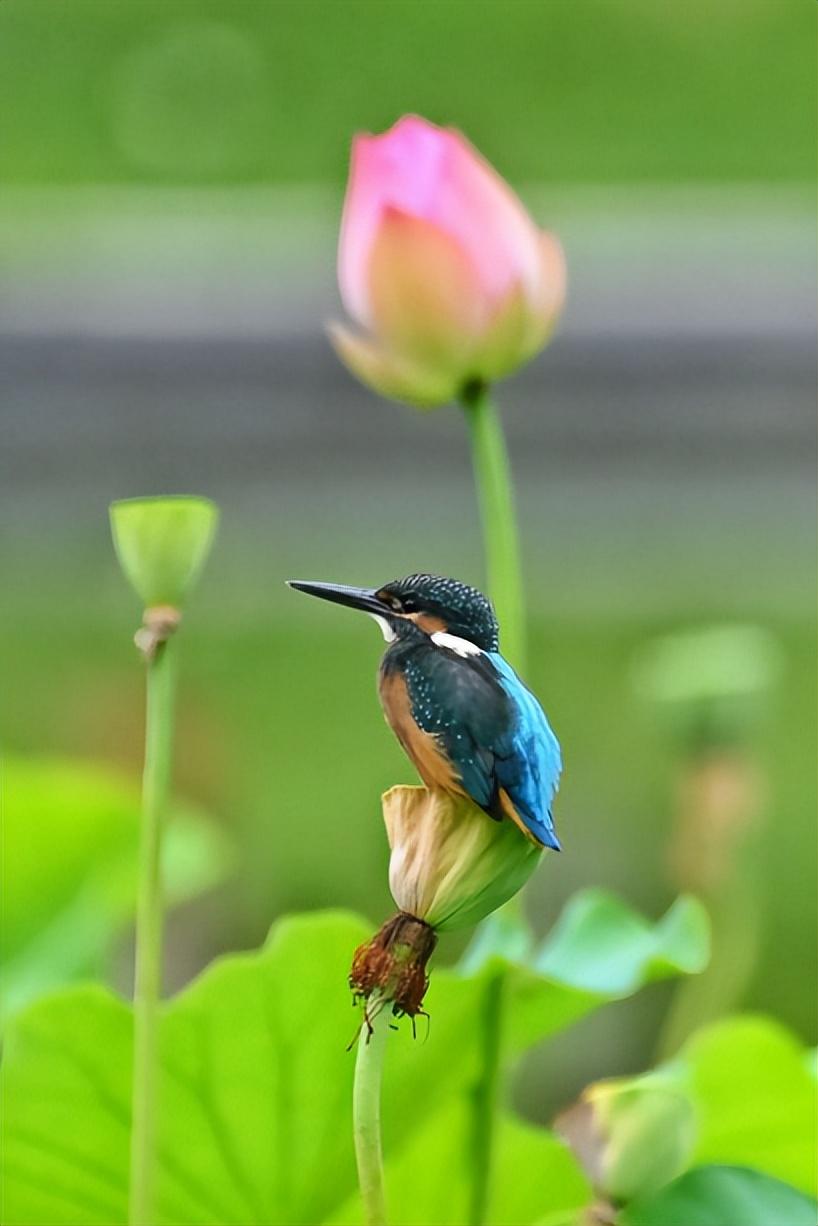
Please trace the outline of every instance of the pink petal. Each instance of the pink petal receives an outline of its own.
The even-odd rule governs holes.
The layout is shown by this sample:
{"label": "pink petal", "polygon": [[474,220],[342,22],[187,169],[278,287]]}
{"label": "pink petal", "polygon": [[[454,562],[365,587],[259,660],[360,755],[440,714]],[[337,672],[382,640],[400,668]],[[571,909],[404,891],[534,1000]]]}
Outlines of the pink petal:
{"label": "pink petal", "polygon": [[338,273],[342,299],[349,314],[365,326],[369,323],[368,275],[369,254],[385,208],[392,206],[422,218],[436,180],[443,151],[436,137],[438,129],[410,115],[397,122],[391,130],[379,136],[359,135],[353,141],[349,181],[341,224]]}
{"label": "pink petal", "polygon": [[567,276],[566,263],[563,248],[554,235],[547,231],[542,231],[538,236],[538,275],[536,289],[532,296],[532,304],[538,312],[551,319],[559,314],[565,302]]}
{"label": "pink petal", "polygon": [[534,294],[520,282],[513,286],[496,310],[480,342],[477,374],[489,381],[505,376],[532,358],[549,340],[564,301],[566,284],[565,260],[561,246],[551,234],[544,232],[539,237],[539,275]]}
{"label": "pink petal", "polygon": [[521,281],[526,288],[533,289],[539,277],[538,231],[516,195],[501,177],[459,132],[450,130],[440,134],[446,138],[446,157],[427,216],[454,237],[468,253],[478,271],[484,291],[495,303],[517,282]]}
{"label": "pink petal", "polygon": [[341,324],[330,324],[329,332],[334,348],[349,370],[368,386],[383,396],[422,408],[433,408],[453,400],[457,390],[454,378],[434,369],[426,369],[383,348],[377,341],[354,334]]}
{"label": "pink petal", "polygon": [[531,310],[522,285],[518,283],[509,290],[497,309],[481,341],[475,375],[489,383],[510,373],[520,365],[531,326]]}
{"label": "pink petal", "polygon": [[369,298],[372,329],[387,347],[425,365],[443,367],[448,371],[466,373],[473,350],[489,317],[474,268],[458,244],[444,232],[429,222],[411,216],[390,206],[385,211],[372,248],[369,265]]}
{"label": "pink petal", "polygon": [[476,268],[482,293],[496,303],[515,282],[522,281],[533,293],[538,277],[537,231],[516,195],[459,132],[440,128],[411,114],[402,118],[387,132],[379,136],[359,136],[354,140],[349,183],[342,222],[339,252],[339,282],[343,300],[349,313],[365,326],[371,321],[366,279],[367,260],[384,210],[390,206],[417,218],[434,223],[459,243]]}

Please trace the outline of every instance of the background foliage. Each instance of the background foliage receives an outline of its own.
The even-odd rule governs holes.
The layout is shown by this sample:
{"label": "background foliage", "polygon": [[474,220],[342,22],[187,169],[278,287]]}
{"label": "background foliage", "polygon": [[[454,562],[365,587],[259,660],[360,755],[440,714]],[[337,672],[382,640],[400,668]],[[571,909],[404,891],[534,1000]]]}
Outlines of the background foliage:
{"label": "background foliage", "polygon": [[361,127],[379,130],[407,109],[466,126],[480,146],[502,151],[503,169],[512,179],[563,182],[800,179],[809,173],[814,147],[805,117],[813,95],[813,67],[796,0],[727,0],[716,7],[701,0],[681,6],[657,6],[649,0],[584,0],[582,6],[517,0],[511,11],[493,0],[439,4],[347,2],[271,3],[172,0],[102,5],[96,0],[77,0],[69,10],[58,0],[39,0],[38,5],[7,4],[0,71],[5,97],[5,172],[13,181],[300,182],[342,175],[351,132]]}
{"label": "background foliage", "polygon": [[[278,922],[262,952],[221,959],[167,1006],[163,1016],[159,1223],[352,1223],[359,1219],[349,1118],[353,1057],[343,1058],[341,1037],[355,1028],[345,981],[350,949],[369,935],[368,924],[348,914],[325,912]],[[587,1013],[651,979],[700,968],[708,951],[699,904],[683,900],[654,928],[614,899],[591,893],[576,898],[550,938],[524,963],[494,958],[469,977],[439,970],[427,999],[433,1022],[427,1039],[412,1041],[407,1022],[390,1045],[386,1074],[384,1149],[392,1219],[402,1223],[461,1223],[466,1220],[473,1085],[479,1071],[481,997],[499,969],[508,975],[506,1061]],[[7,1045],[5,1130],[6,1220],[12,1224],[102,1225],[123,1219],[127,1198],[131,1023],[129,1008],[108,992],[88,986],[42,1002],[12,1025]],[[793,1037],[771,1021],[744,1019],[719,1024],[696,1038],[671,1065],[668,1072],[690,1095],[698,1116],[697,1164],[748,1166],[788,1184],[744,1190],[741,1178],[716,1175],[729,1213],[730,1197],[781,1198],[794,1226],[811,1203],[788,1185],[812,1192],[815,1176],[815,1081],[804,1051]],[[586,1178],[563,1141],[503,1110],[489,1220],[506,1223],[567,1222],[592,1197]],[[628,1223],[658,1221],[651,1201],[634,1205]],[[599,963],[599,931],[615,954],[615,965]]]}
{"label": "background foliage", "polygon": [[[0,362],[4,423],[0,476],[4,594],[0,631],[7,688],[3,737],[20,758],[10,766],[6,861],[29,866],[8,882],[10,1013],[61,976],[99,971],[121,994],[130,991],[128,870],[141,742],[143,676],[130,643],[138,614],[115,569],[105,517],[110,498],[173,490],[212,493],[225,511],[219,545],[185,629],[177,775],[187,841],[177,867],[196,862],[195,880],[176,883],[168,946],[167,987],[181,989],[217,954],[261,946],[273,917],[291,910],[351,908],[379,921],[389,907],[378,793],[411,773],[381,722],[370,680],[378,648],[371,628],[285,593],[289,575],[374,583],[422,567],[482,582],[465,440],[454,412],[426,418],[378,403],[346,378],[327,349],[322,322],[334,312],[334,243],[351,131],[383,128],[407,108],[462,127],[565,240],[572,277],[566,317],[550,352],[501,392],[518,482],[532,614],[531,680],[565,745],[567,768],[557,816],[565,853],[547,860],[526,901],[540,938],[578,887],[604,887],[652,917],[666,910],[681,887],[672,851],[691,771],[691,746],[634,689],[634,662],[655,635],[712,623],[752,622],[774,637],[782,667],[740,738],[755,784],[739,875],[743,898],[737,950],[748,971],[729,1005],[775,1016],[786,1026],[742,1021],[724,1058],[718,1026],[701,1041],[702,1100],[727,1101],[718,1074],[754,1083],[741,1119],[706,1113],[697,1161],[744,1166],[807,1189],[802,1157],[760,1140],[776,1127],[775,1078],[788,1086],[787,1111],[806,1126],[801,1044],[815,1042],[815,824],[813,133],[805,119],[813,91],[812,14],[793,0],[656,5],[652,0],[300,3],[8,0],[0,6]],[[502,1163],[524,1153],[571,1197],[588,1189],[544,1124],[590,1080],[649,1067],[675,983],[664,981],[524,1053],[513,1074],[514,1119],[504,1123]],[[121,1130],[99,1124],[100,1095],[121,1106],[122,1083],[106,1082],[105,1044],[126,1055],[128,1011],[106,992],[79,990],[13,1021],[14,1074],[37,1102],[31,1053],[58,1015],[73,1045],[95,1040],[83,1108],[103,1131],[104,1161],[77,1193],[103,1219],[121,1195]],[[168,1024],[181,1026],[193,999],[209,1018],[209,977],[168,1008]],[[23,1174],[44,1146],[31,1119],[15,1141]],[[418,1151],[390,1159],[390,1186],[408,1188]],[[53,1072],[72,1095],[85,1075],[67,1053]],[[340,977],[332,990],[344,1041],[354,1024]],[[19,1176],[20,1220],[45,1211]],[[743,1176],[717,1175],[727,1197],[745,1194]],[[53,1151],[49,1176],[57,1187],[70,1162]],[[731,894],[724,878],[707,895],[711,912]],[[83,1006],[99,1021],[89,1036],[71,1011]],[[446,940],[436,966],[455,963],[461,946]],[[510,1220],[531,1221],[528,1204],[506,1204]],[[459,1126],[435,1114],[441,1138]],[[207,975],[242,974],[233,961]],[[679,1194],[695,1198],[701,1174]]]}

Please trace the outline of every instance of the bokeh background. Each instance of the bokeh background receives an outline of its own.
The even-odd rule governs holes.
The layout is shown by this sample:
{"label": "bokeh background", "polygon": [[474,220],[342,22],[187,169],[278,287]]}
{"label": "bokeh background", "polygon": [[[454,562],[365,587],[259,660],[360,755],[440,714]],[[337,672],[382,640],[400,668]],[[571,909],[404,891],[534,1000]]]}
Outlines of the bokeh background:
{"label": "bokeh background", "polygon": [[[531,609],[531,677],[564,744],[566,770],[557,816],[565,853],[549,858],[525,897],[533,926],[544,932],[577,887],[601,884],[657,916],[684,885],[703,892],[720,927],[721,962],[697,1000],[661,987],[605,1012],[531,1059],[519,1088],[523,1108],[543,1118],[592,1078],[646,1066],[672,1027],[733,1006],[769,1011],[815,1041],[815,344],[813,14],[794,0],[606,0],[468,3],[236,0],[8,0],[0,6],[0,381],[5,745],[14,753],[102,761],[136,779],[142,753],[143,675],[130,639],[140,614],[115,565],[106,519],[109,499],[149,492],[210,494],[224,509],[219,543],[186,624],[176,772],[179,795],[214,816],[233,849],[222,883],[172,912],[166,981],[178,988],[219,951],[256,946],[277,914],[302,907],[352,906],[378,922],[390,912],[379,792],[413,776],[381,720],[373,680],[380,643],[370,622],[285,590],[287,576],[373,584],[422,568],[482,583],[481,556],[465,431],[455,407],[426,415],[380,401],[350,379],[330,350],[323,326],[340,311],[334,277],[335,244],[351,133],[385,128],[407,110],[463,128],[566,245],[570,301],[551,349],[499,390],[517,479]],[[734,707],[724,720],[646,695],[644,681],[656,636],[749,625],[727,677],[689,651],[677,667],[692,692],[727,689]],[[127,924],[102,961],[111,981],[129,990]],[[48,880],[37,881],[35,848],[30,913],[48,912]],[[52,853],[71,858],[71,816],[49,837]]]}

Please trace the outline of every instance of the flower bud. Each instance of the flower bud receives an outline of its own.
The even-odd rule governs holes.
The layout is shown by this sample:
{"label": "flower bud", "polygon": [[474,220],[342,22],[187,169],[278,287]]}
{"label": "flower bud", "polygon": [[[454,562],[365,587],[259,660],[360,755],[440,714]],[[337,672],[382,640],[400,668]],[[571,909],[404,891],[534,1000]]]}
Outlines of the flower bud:
{"label": "flower bud", "polygon": [[172,621],[174,612],[180,608],[203,567],[210,549],[218,521],[218,507],[206,498],[180,496],[129,499],[113,503],[109,509],[115,550],[123,571],[147,609],[161,611],[165,621]]}
{"label": "flower bud", "polygon": [[380,136],[360,135],[354,141],[339,247],[339,287],[346,310],[362,331],[358,334],[336,324],[330,331],[339,356],[358,377],[383,395],[428,408],[462,395],[465,387],[503,377],[531,358],[547,341],[562,305],[565,289],[564,258],[557,240],[537,228],[512,190],[460,133],[409,114]]}
{"label": "flower bud", "polygon": [[540,862],[542,853],[511,821],[495,821],[469,800],[421,787],[395,786],[383,795],[383,813],[391,850],[389,877],[391,894],[401,910],[423,920],[439,932],[472,926],[503,904],[520,889]]}
{"label": "flower bud", "polygon": [[557,1118],[556,1127],[574,1151],[598,1194],[617,1204],[654,1192],[681,1174],[689,1163],[696,1140],[696,1126],[694,1108],[688,1097],[670,1080],[652,1075],[640,1078],[603,1081],[588,1087],[576,1104]]}

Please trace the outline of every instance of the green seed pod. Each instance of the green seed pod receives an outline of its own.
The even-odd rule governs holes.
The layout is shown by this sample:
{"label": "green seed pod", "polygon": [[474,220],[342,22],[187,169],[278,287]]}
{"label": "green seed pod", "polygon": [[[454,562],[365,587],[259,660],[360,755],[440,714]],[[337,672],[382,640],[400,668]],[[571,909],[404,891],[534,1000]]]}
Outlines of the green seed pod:
{"label": "green seed pod", "polygon": [[496,822],[470,801],[420,787],[395,786],[383,795],[383,812],[391,850],[389,877],[391,893],[401,910],[422,920],[439,932],[472,926],[495,910],[520,890],[542,859],[542,850],[527,839],[511,821]]}
{"label": "green seed pod", "polygon": [[180,609],[207,559],[218,521],[218,507],[208,499],[190,496],[170,496],[128,499],[113,503],[109,509],[115,549],[123,572],[147,608],[167,607],[174,610]]}

